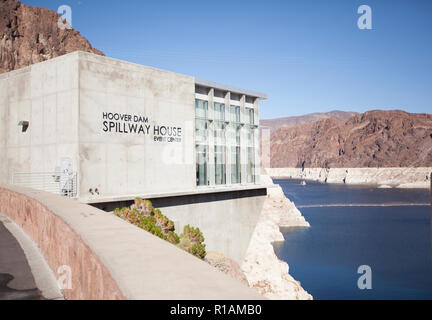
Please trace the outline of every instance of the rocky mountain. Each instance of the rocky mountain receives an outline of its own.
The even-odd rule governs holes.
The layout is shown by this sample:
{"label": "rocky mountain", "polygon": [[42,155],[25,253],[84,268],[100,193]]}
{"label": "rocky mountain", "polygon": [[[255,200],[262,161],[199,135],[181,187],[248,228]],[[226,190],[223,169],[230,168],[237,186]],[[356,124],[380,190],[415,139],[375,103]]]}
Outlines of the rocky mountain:
{"label": "rocky mountain", "polygon": [[[43,61],[78,50],[103,55],[101,51],[94,49],[91,45],[77,30],[70,28],[63,28],[59,27],[59,22],[60,15],[52,10],[35,7],[31,7],[23,4],[16,0],[0,0],[0,73],[11,71],[17,69],[39,62]],[[64,25],[61,20],[60,26]]]}
{"label": "rocky mountain", "polygon": [[325,168],[394,167],[432,167],[432,114],[412,114],[402,111],[394,111],[372,111],[356,115],[348,119],[334,118],[323,119],[312,123],[293,126],[286,128],[281,128],[271,134],[271,168],[291,167]]}
{"label": "rocky mountain", "polygon": [[355,112],[349,112],[334,110],[336,111],[332,111],[324,113],[313,113],[300,116],[296,116],[280,118],[274,119],[260,120],[260,125],[263,127],[269,127],[272,132],[282,127],[288,127],[301,124],[310,123],[323,119],[334,118],[332,117],[346,119],[359,114]]}

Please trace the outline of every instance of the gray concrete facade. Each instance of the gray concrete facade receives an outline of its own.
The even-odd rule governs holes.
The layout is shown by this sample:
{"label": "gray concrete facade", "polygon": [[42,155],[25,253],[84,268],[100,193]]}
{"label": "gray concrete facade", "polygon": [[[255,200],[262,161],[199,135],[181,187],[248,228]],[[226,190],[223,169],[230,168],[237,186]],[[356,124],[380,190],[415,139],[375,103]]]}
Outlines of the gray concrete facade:
{"label": "gray concrete facade", "polygon": [[[53,172],[59,163],[60,157],[71,157],[76,164],[78,160],[78,99],[79,95],[78,84],[78,54],[64,56],[15,71],[0,75],[0,141],[0,182],[10,182],[15,172]],[[29,121],[30,125],[27,132],[22,132],[22,127],[18,125],[20,121]]]}
{"label": "gray concrete facade", "polygon": [[[254,181],[246,178],[249,173],[246,163],[241,162],[241,179],[234,185],[231,180],[231,155],[226,151],[225,183],[219,186],[215,183],[213,119],[212,118],[213,102],[224,103],[228,126],[230,105],[241,107],[241,141],[248,141],[247,132],[257,131],[259,121],[258,112],[260,99],[265,99],[266,95],[257,92],[219,84],[183,75],[83,52],[76,52],[11,72],[0,75],[0,183],[14,183],[14,176],[24,172],[30,181],[24,186],[45,190],[37,182],[55,179],[50,174],[63,168],[63,159],[70,159],[72,171],[77,173],[76,188],[76,198],[83,203],[106,203],[123,200],[127,201],[139,196],[143,198],[159,198],[187,195],[197,196],[229,191],[233,198],[216,201],[210,195],[205,202],[168,206],[163,211],[181,227],[190,224],[200,227],[206,234],[208,249],[227,253],[240,262],[245,251],[262,206],[263,195],[238,198],[237,193],[247,189],[263,189],[259,184],[259,147],[258,134],[253,135]],[[208,185],[197,187],[196,164],[196,99],[206,100],[209,105],[209,151],[207,157]],[[241,142],[241,159],[251,158],[251,151]],[[253,123],[247,123],[244,110],[254,110]],[[206,87],[208,91],[206,96],[197,92],[196,86]],[[23,132],[22,122],[28,122],[28,129]],[[227,141],[226,150],[232,145]]]}
{"label": "gray concrete facade", "polygon": [[[134,195],[171,192],[193,189],[195,183],[194,150],[193,145],[194,93],[194,78],[89,54],[79,54],[79,157],[78,161],[79,171],[79,198],[108,198],[120,195]],[[181,142],[155,141],[155,130],[162,127],[181,128]],[[131,121],[109,121],[110,114],[131,116]],[[129,131],[129,125],[143,127],[140,134],[120,132]],[[105,133],[104,121],[108,121],[108,126],[113,123],[120,126]],[[90,189],[98,189],[99,195],[89,193]],[[173,133],[170,138],[177,138]],[[104,114],[108,114],[108,118],[104,118]]]}

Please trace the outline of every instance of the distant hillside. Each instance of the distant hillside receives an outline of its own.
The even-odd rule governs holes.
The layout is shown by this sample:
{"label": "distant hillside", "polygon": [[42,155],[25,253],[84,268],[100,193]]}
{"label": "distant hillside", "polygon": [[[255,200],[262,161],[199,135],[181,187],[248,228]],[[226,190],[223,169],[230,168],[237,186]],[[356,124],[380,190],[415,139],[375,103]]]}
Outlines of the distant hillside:
{"label": "distant hillside", "polygon": [[344,167],[348,168],[367,167],[432,167],[432,114],[412,114],[402,111],[370,111],[363,114],[359,114],[348,119],[332,118],[320,120],[312,123],[299,125],[286,128],[281,128],[271,134],[271,166],[275,168],[280,167],[315,167],[329,168]]}
{"label": "distant hillside", "polygon": [[261,120],[259,125],[263,126],[270,127],[271,131],[272,132],[282,127],[288,127],[300,124],[311,123],[323,119],[335,117],[345,119],[349,118],[358,114],[359,113],[353,112],[349,112],[339,111],[335,110],[330,112],[322,113],[316,113],[308,114],[301,116],[296,116],[280,118],[275,119]]}
{"label": "distant hillside", "polygon": [[78,50],[103,55],[101,51],[94,49],[86,39],[80,35],[80,33],[74,29],[63,29],[59,28],[58,23],[60,15],[52,10],[36,7],[32,7],[22,4],[16,0],[0,0],[0,73],[11,71],[17,69],[39,62],[43,61]]}

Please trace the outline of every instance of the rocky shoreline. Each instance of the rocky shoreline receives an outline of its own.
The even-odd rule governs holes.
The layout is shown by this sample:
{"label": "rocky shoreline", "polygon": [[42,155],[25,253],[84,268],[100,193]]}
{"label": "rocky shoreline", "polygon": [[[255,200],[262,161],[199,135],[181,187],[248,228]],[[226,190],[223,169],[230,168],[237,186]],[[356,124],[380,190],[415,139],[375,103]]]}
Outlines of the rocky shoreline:
{"label": "rocky shoreline", "polygon": [[409,167],[399,167],[397,168],[308,168],[266,168],[267,174],[273,178],[286,179],[294,179],[309,180],[327,183],[334,183],[358,185],[371,185],[383,188],[430,188],[430,179],[432,167],[421,167],[417,168]]}
{"label": "rocky shoreline", "polygon": [[292,202],[286,198],[280,186],[274,184],[269,176],[261,174],[261,182],[268,187],[268,194],[262,210],[261,215],[251,239],[250,244],[241,268],[246,276],[250,286],[267,298],[272,299],[307,300],[313,299],[311,295],[302,288],[300,282],[296,281],[289,273],[289,268],[288,264],[278,259],[274,251],[272,243],[276,241],[284,241],[284,237],[280,231],[279,227],[308,227],[310,226]]}

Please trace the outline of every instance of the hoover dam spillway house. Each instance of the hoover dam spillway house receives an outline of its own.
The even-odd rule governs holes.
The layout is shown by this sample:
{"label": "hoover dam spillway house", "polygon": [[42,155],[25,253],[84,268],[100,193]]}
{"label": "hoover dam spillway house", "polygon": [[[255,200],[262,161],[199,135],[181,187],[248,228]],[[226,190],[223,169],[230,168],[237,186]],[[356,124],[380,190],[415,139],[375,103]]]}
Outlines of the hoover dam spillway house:
{"label": "hoover dam spillway house", "polygon": [[76,52],[0,75],[0,182],[29,187],[64,195],[109,211],[131,203],[136,196],[149,199],[175,222],[177,231],[187,224],[197,226],[204,232],[207,249],[225,253],[241,263],[262,207],[267,191],[259,182],[260,170],[258,126],[259,100],[267,98],[264,94],[83,52]]}

